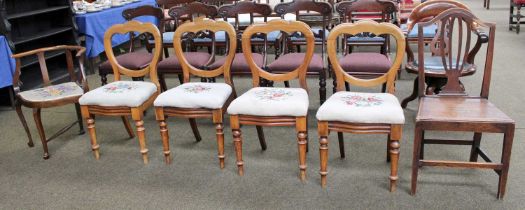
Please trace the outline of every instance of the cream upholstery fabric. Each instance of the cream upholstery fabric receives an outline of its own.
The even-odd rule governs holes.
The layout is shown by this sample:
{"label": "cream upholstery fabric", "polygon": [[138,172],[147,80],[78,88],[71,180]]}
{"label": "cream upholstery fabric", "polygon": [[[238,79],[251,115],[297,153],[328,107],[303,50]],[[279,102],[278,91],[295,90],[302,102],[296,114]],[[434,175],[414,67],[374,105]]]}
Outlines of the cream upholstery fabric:
{"label": "cream upholstery fabric", "polygon": [[67,82],[69,83],[64,83],[45,87],[32,90],[24,91],[17,94],[24,100],[32,102],[42,102],[58,100],[65,98],[72,97],[77,97],[83,95],[83,89],[79,85],[74,82]]}
{"label": "cream upholstery fabric", "polygon": [[160,94],[154,102],[154,106],[159,107],[167,107],[190,108],[202,108],[215,109],[222,108],[227,99],[229,98],[232,92],[232,88],[230,85],[223,83],[207,83],[196,82],[192,83],[185,83]]}
{"label": "cream upholstery fabric", "polygon": [[357,123],[376,123],[399,124],[404,124],[405,119],[403,111],[398,100],[394,95],[386,93],[369,93],[347,92],[337,92],[328,99],[319,109],[316,115],[317,119],[323,121],[335,121]]}
{"label": "cream upholstery fabric", "polygon": [[103,86],[90,91],[86,93],[79,99],[79,103],[82,105],[114,106],[118,106],[137,107],[142,104],[152,96],[157,90],[156,84],[150,82],[134,81],[116,81]]}
{"label": "cream upholstery fabric", "polygon": [[279,88],[257,87],[251,89],[233,101],[228,108],[227,113],[237,115],[237,114],[244,115],[267,116],[306,116],[309,104],[307,92],[301,88]]}

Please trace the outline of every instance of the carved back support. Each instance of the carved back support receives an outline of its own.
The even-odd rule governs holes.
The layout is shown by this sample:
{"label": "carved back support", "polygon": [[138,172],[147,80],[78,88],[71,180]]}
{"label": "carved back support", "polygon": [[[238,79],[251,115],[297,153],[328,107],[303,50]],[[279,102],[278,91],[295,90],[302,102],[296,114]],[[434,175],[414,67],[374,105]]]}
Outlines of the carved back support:
{"label": "carved back support", "polygon": [[[224,64],[216,69],[210,70],[202,70],[195,67],[188,63],[183,51],[181,42],[185,33],[196,33],[202,31],[210,31],[212,32],[225,31],[228,36],[230,40],[235,40],[236,34],[235,30],[232,25],[227,22],[223,21],[205,20],[198,20],[200,21],[188,22],[183,24],[178,27],[174,34],[174,48],[176,55],[180,62],[183,69],[184,81],[185,83],[190,81],[190,75],[195,75],[201,77],[208,77],[206,78],[216,77],[222,74],[224,75],[225,81],[228,84],[232,85],[230,74],[230,67],[232,62],[235,55],[235,50],[230,50],[226,57]],[[236,49],[236,42],[229,42],[229,49]]]}
{"label": "carved back support", "polygon": [[211,5],[207,5],[203,3],[199,2],[193,2],[188,4],[187,4],[170,8],[168,12],[169,16],[173,18],[175,21],[176,26],[178,26],[179,22],[179,21],[183,16],[187,16],[192,22],[194,20],[194,16],[202,15],[208,18],[213,19],[217,16],[218,12],[218,10],[216,6]]}
{"label": "carved back support", "polygon": [[407,21],[407,30],[410,31],[415,27],[413,26],[419,22],[427,21],[432,18],[449,9],[454,8],[461,8],[470,11],[469,7],[464,4],[454,0],[430,0],[416,6],[412,11]]}
{"label": "carved back support", "polygon": [[[134,8],[127,9],[122,12],[122,15],[125,20],[129,21],[135,18],[143,16],[151,16],[155,17],[158,21],[159,23],[158,27],[160,31],[161,38],[161,40],[164,32],[164,13],[162,9],[160,8],[149,5],[145,5]],[[133,51],[134,47],[134,33],[130,33],[130,47],[129,52]]]}
{"label": "carved back support", "polygon": [[[13,86],[15,94],[19,92],[21,88],[20,87],[21,84],[20,77],[22,65],[21,58],[29,56],[37,56],[41,71],[42,79],[44,87],[52,85],[50,77],[48,71],[45,57],[45,53],[55,51],[65,51],[66,55],[67,69],[70,76],[70,81],[74,82],[75,81],[79,82],[86,91],[87,89],[87,84],[85,80],[85,75],[83,63],[84,55],[86,48],[79,46],[74,46],[61,45],[57,46],[37,49],[33,50],[12,55],[12,56],[16,61],[16,68],[13,77]],[[75,74],[73,55],[72,51],[76,51],[75,57],[79,58],[79,67],[80,73],[77,77]]]}
{"label": "carved back support", "polygon": [[[272,81],[286,81],[298,78],[301,88],[307,89],[306,78],[306,74],[308,66],[312,58],[314,51],[315,39],[313,33],[308,25],[303,22],[297,21],[273,20],[266,23],[256,23],[249,26],[242,35],[242,47],[243,53],[250,67],[252,74],[252,82],[254,87],[258,87],[260,78],[263,78]],[[272,74],[260,68],[255,62],[252,56],[252,48],[251,41],[252,35],[259,33],[267,34],[273,31],[282,31],[289,34],[296,32],[300,32],[304,35],[306,42],[306,51],[304,60],[300,66],[294,70],[283,74]]]}
{"label": "carved back support", "polygon": [[[418,28],[419,33],[418,40],[418,57],[419,85],[420,97],[425,95],[424,86],[425,76],[424,57],[423,27],[433,24],[438,24],[440,27],[439,41],[450,46],[446,48],[440,48],[440,55],[447,79],[446,83],[439,95],[467,95],[464,87],[459,79],[463,70],[468,66],[473,65],[473,58],[472,52],[477,53],[480,46],[480,37],[486,37],[486,34],[480,35],[481,28],[485,28],[489,30],[488,40],[482,87],[480,96],[487,99],[489,90],[491,76],[494,46],[495,24],[481,21],[469,11],[461,8],[453,8],[443,12],[431,20],[419,23]],[[473,47],[471,47],[471,38],[473,33],[478,36],[478,43]]]}
{"label": "carved back support", "polygon": [[196,1],[194,0],[156,0],[157,5],[159,5],[159,7],[163,9],[167,9],[171,8],[175,6],[179,6],[181,5],[191,3]]}
{"label": "carved back support", "polygon": [[336,4],[336,10],[342,18],[342,22],[352,22],[353,15],[357,12],[367,11],[368,12],[376,12],[381,13],[381,22],[385,22],[390,21],[392,14],[398,10],[395,3],[391,1],[385,0],[352,0],[350,1],[343,1]]}
{"label": "carved back support", "polygon": [[[378,23],[372,20],[360,20],[354,24],[350,23],[343,23],[333,28],[328,37],[327,44],[327,49],[329,60],[334,70],[337,82],[337,91],[345,91],[345,82],[347,82],[351,85],[366,87],[373,87],[386,83],[388,93],[394,93],[395,89],[394,84],[398,69],[399,69],[404,56],[405,46],[405,38],[400,28],[393,24],[389,23]],[[379,35],[389,35],[393,37],[396,42],[396,56],[393,63],[387,73],[379,77],[371,79],[360,79],[348,74],[342,69],[337,56],[337,45],[336,43],[339,36],[344,35],[355,35],[355,34],[367,32]]]}
{"label": "carved back support", "polygon": [[238,30],[239,26],[238,15],[241,14],[250,14],[250,24],[252,24],[254,20],[253,19],[253,14],[258,14],[264,17],[264,22],[266,22],[268,16],[272,15],[272,8],[267,4],[262,4],[250,1],[238,1],[233,4],[223,5],[218,10],[218,15],[226,21],[228,17],[229,18],[235,18],[236,20],[235,28]]}
{"label": "carved back support", "polygon": [[[151,82],[155,83],[159,91],[160,88],[157,76],[157,65],[160,58],[161,53],[162,49],[162,41],[160,33],[158,29],[154,24],[150,23],[142,23],[138,21],[133,20],[127,22],[123,24],[118,24],[114,25],[105,32],[104,39],[104,46],[106,54],[111,65],[114,73],[114,80],[116,81],[120,80],[120,74],[122,74],[131,77],[143,77],[149,74]],[[134,33],[135,32],[142,34],[146,33],[152,35],[154,42],[153,58],[149,65],[142,69],[138,70],[131,70],[124,67],[119,64],[116,59],[113,51],[112,40],[113,35],[118,34]]]}

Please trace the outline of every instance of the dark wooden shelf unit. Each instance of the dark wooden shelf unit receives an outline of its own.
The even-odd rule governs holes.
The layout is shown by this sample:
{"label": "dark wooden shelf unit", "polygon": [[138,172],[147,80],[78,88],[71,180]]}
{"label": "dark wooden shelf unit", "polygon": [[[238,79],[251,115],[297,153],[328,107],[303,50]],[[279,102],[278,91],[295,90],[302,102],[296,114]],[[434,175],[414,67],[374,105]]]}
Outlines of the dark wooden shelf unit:
{"label": "dark wooden shelf unit", "polygon": [[[18,53],[44,47],[59,45],[79,45],[78,35],[70,0],[0,0],[0,33],[6,37],[13,53]],[[22,59],[22,68],[21,75],[22,89],[30,89],[42,86],[41,74],[36,56]],[[61,80],[66,78],[68,74],[66,69],[67,65],[64,52],[50,52],[45,55],[51,80],[56,81]]]}

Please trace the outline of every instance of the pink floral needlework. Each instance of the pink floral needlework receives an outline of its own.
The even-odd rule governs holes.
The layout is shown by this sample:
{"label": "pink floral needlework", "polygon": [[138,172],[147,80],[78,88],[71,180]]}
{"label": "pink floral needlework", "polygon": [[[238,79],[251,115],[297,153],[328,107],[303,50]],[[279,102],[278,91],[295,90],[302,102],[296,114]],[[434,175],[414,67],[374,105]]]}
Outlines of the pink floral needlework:
{"label": "pink floral needlework", "polygon": [[124,93],[122,92],[133,90],[137,88],[137,85],[135,84],[129,83],[125,83],[120,82],[113,84],[109,84],[108,86],[104,88],[104,92],[111,93]]}
{"label": "pink floral needlework", "polygon": [[183,89],[187,92],[194,93],[199,93],[211,90],[211,87],[208,87],[203,85],[197,84],[198,85],[194,85],[186,87]]}
{"label": "pink floral needlework", "polygon": [[383,102],[384,101],[380,98],[372,95],[370,96],[350,95],[348,96],[341,97],[341,101],[342,100],[348,105],[359,107],[365,107],[378,106],[382,104]]}
{"label": "pink floral needlework", "polygon": [[291,96],[293,96],[293,93],[291,91],[282,89],[278,89],[266,88],[256,91],[255,94],[256,98],[260,99],[261,100],[266,100],[279,101],[284,100],[290,97]]}

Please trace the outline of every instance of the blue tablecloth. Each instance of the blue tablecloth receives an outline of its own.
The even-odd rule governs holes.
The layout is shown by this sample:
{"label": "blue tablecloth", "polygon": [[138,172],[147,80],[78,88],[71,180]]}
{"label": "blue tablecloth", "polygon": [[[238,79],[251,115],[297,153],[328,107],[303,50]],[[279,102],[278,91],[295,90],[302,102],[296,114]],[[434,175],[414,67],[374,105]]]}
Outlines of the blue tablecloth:
{"label": "blue tablecloth", "polygon": [[[141,0],[140,2],[132,3],[119,7],[107,9],[99,12],[76,15],[75,17],[79,33],[86,36],[86,55],[90,58],[98,56],[100,53],[104,52],[104,47],[103,40],[105,31],[112,26],[116,24],[120,24],[126,21],[122,16],[122,12],[127,9],[145,5],[156,5],[155,0]],[[129,35],[115,35],[112,41],[114,46],[119,45],[129,40]],[[142,22],[148,22],[157,23],[157,20],[153,17],[149,16],[146,16],[135,19]]]}
{"label": "blue tablecloth", "polygon": [[5,37],[4,36],[0,36],[0,88],[2,88],[7,86],[11,86],[13,82],[12,81],[15,70],[16,64],[15,60],[11,57],[12,53],[10,48]]}

